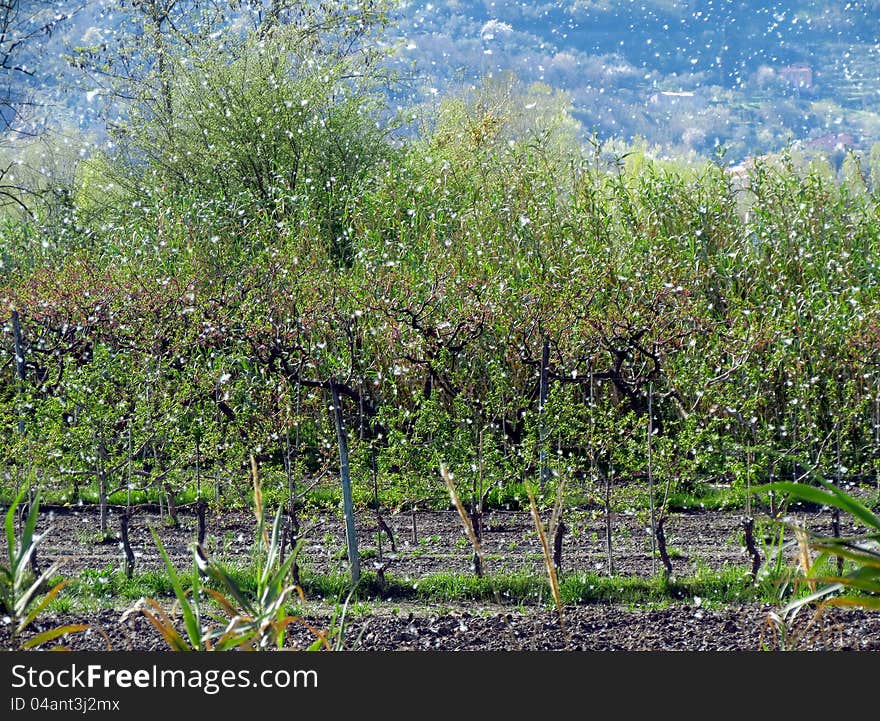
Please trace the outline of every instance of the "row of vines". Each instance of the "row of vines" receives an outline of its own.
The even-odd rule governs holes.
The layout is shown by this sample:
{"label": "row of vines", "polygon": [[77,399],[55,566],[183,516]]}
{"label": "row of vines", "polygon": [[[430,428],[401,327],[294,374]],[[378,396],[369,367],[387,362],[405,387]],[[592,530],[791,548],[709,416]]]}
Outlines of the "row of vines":
{"label": "row of vines", "polygon": [[163,501],[247,502],[253,457],[267,498],[278,504],[306,496],[317,480],[338,476],[340,439],[347,445],[355,502],[403,506],[449,498],[439,472],[445,465],[461,497],[478,502],[531,482],[548,497],[597,498],[618,480],[670,491],[710,482],[742,486],[779,478],[799,480],[810,466],[832,479],[875,479],[880,459],[880,316],[877,258],[880,225],[875,198],[863,183],[839,183],[784,156],[756,161],[746,177],[732,175],[721,160],[696,167],[652,159],[641,149],[613,153],[613,144],[582,145],[564,98],[548,88],[497,80],[413,114],[395,126],[373,92],[353,86],[346,64],[306,71],[262,38],[232,60],[206,56],[160,86],[176,120],[133,116],[127,142],[81,161],[69,187],[29,215],[7,212],[0,230],[0,482],[7,498],[28,485],[61,502]]}

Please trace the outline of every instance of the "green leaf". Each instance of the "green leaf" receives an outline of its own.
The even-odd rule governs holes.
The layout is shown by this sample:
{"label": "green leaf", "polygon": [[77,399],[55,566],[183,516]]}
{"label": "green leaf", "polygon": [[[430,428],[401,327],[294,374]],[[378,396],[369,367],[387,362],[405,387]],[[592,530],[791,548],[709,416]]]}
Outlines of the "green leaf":
{"label": "green leaf", "polygon": [[311,652],[314,651],[320,651],[326,645],[326,641],[323,638],[319,637],[308,646],[306,650]]}
{"label": "green leaf", "polygon": [[858,519],[868,528],[872,528],[876,531],[880,532],[880,518],[876,515],[865,505],[830,482],[820,477],[816,480],[832,493],[838,500],[838,507],[849,512],[853,517]]}
{"label": "green leaf", "polygon": [[242,650],[248,650],[244,647],[250,645],[253,649],[255,632],[252,628],[252,620],[236,616],[231,620],[218,639],[216,643],[217,650],[229,650],[235,648]]}
{"label": "green leaf", "polygon": [[835,505],[835,500],[832,495],[814,487],[804,484],[783,481],[755,486],[751,492],[758,493],[772,491],[777,491],[794,495],[802,499],[825,506],[830,506]]}
{"label": "green leaf", "polygon": [[183,639],[171,623],[170,619],[158,605],[153,602],[157,610],[161,612],[164,619],[160,620],[154,614],[144,609],[142,612],[156,629],[170,647],[172,651],[188,651],[192,650]]}
{"label": "green leaf", "polygon": [[853,575],[848,575],[843,577],[829,576],[817,577],[816,580],[821,583],[830,584],[834,584],[849,589],[862,591],[869,594],[876,594],[880,595],[880,579],[864,578]]}
{"label": "green leaf", "polygon": [[31,558],[35,549],[33,545],[22,548],[16,559],[15,563],[12,569],[13,573],[13,583],[17,593],[20,589],[27,579],[28,567]]}
{"label": "green leaf", "polygon": [[78,633],[89,629],[91,627],[86,624],[70,624],[51,629],[41,633],[29,639],[22,644],[22,649],[29,649],[68,634]]}
{"label": "green leaf", "polygon": [[[20,623],[16,632],[20,633],[44,610],[55,596],[68,584],[70,579],[64,579],[47,592],[45,596],[34,607]],[[39,581],[34,585],[39,588]]]}
{"label": "green leaf", "polygon": [[[180,604],[188,636],[193,646],[200,647],[202,635],[197,610],[190,602],[188,597],[182,586],[180,579],[155,529],[151,525],[150,530],[164,563],[175,594]],[[196,582],[192,590],[193,596],[197,604],[198,586]]]}
{"label": "green leaf", "polygon": [[11,504],[6,514],[5,521],[5,528],[7,540],[7,546],[9,565],[10,570],[14,569],[15,565],[15,551],[16,547],[15,528],[15,515],[18,507],[26,492],[22,491],[18,496]]}
{"label": "green leaf", "polygon": [[[63,563],[63,559],[55,562],[44,571],[15,602],[15,614],[20,617],[24,615],[28,608],[32,599],[41,589],[44,583],[56,573]],[[60,585],[67,584],[64,580]],[[32,620],[32,616],[28,617]]]}
{"label": "green leaf", "polygon": [[844,607],[859,607],[871,610],[880,611],[880,597],[872,596],[861,597],[847,596],[843,596],[827,601],[828,605]]}
{"label": "green leaf", "polygon": [[218,603],[228,615],[235,616],[237,612],[236,608],[233,605],[226,597],[214,589],[206,588],[205,592]]}
{"label": "green leaf", "polygon": [[880,581],[880,569],[872,566],[862,566],[846,575],[849,577],[865,580],[875,579]]}
{"label": "green leaf", "polygon": [[851,545],[852,541],[849,540],[838,543],[832,542],[835,540],[822,537],[816,540],[811,539],[811,544],[813,548],[820,550],[826,555],[833,555],[838,556],[858,562],[859,564],[877,568],[880,568],[880,556],[867,549],[856,548]]}
{"label": "green leaf", "polygon": [[250,601],[231,576],[220,566],[211,562],[207,558],[197,554],[196,561],[201,571],[211,579],[225,588],[229,594],[233,597],[240,607],[253,614],[253,610]]}
{"label": "green leaf", "polygon": [[282,510],[280,505],[276,511],[271,534],[271,539],[266,560],[260,578],[260,587],[264,588],[278,556],[280,547],[280,541]]}
{"label": "green leaf", "polygon": [[39,501],[39,493],[35,493],[33,501],[30,505],[28,516],[22,531],[20,542],[21,549],[30,548],[33,544],[32,540],[36,525],[38,515]]}
{"label": "green leaf", "polygon": [[787,615],[796,610],[817,600],[823,599],[829,595],[838,591],[842,588],[841,584],[832,584],[832,585],[824,587],[808,595],[790,602],[782,608],[782,614]]}
{"label": "green leaf", "polygon": [[811,485],[781,481],[754,487],[753,492],[757,493],[769,491],[778,491],[792,495],[803,500],[825,506],[838,508],[849,513],[867,527],[880,531],[880,519],[865,506],[855,499],[822,478],[815,479],[828,490],[824,491]]}

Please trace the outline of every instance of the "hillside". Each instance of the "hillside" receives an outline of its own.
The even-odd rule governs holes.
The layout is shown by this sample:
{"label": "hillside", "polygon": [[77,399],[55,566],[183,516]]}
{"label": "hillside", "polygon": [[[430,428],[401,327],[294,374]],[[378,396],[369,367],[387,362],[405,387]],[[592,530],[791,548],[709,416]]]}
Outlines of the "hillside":
{"label": "hillside", "polygon": [[[669,154],[713,156],[722,147],[731,162],[779,150],[794,141],[807,151],[831,155],[839,167],[843,148],[853,147],[866,154],[880,138],[880,9],[878,3],[689,1],[512,3],[459,0],[447,3],[401,2],[391,16],[395,24],[384,40],[398,47],[390,65],[409,76],[393,97],[401,105],[411,105],[509,70],[526,83],[538,81],[567,92],[585,137],[641,139]],[[38,71],[29,82],[41,98],[52,101],[50,115],[90,130],[100,129],[100,98],[83,75],[72,69],[63,57],[71,48],[98,38],[112,41],[124,18],[113,1],[88,0],[81,8],[76,0],[56,0],[52,7],[72,15],[30,48],[29,64]]]}
{"label": "hillside", "polygon": [[[878,620],[868,613],[827,613],[825,602],[877,608],[880,487],[880,145],[871,137],[870,66],[874,6],[777,5],[646,3],[621,15],[602,2],[555,7],[391,6],[376,0],[315,4],[284,0],[151,0],[87,5],[68,19],[53,0],[36,1],[39,13],[12,17],[27,43],[0,40],[0,63],[10,84],[2,118],[22,132],[5,134],[0,167],[0,486],[7,546],[0,573],[3,648],[46,647],[73,635],[76,648],[185,649],[349,648],[340,611],[370,648],[621,649],[873,648]],[[847,149],[869,147],[866,170]]]}

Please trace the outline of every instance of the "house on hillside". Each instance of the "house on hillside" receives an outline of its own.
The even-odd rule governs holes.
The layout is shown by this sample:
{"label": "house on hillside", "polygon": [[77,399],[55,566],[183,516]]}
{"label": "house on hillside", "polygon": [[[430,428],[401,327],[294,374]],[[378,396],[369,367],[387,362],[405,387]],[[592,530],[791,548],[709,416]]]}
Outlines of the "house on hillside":
{"label": "house on hillside", "polygon": [[697,109],[705,106],[705,99],[698,95],[692,91],[659,91],[650,96],[647,103],[648,107],[654,109],[669,109],[680,108]]}
{"label": "house on hillside", "polygon": [[791,86],[800,89],[810,89],[813,85],[813,71],[810,65],[803,63],[797,63],[778,69],[778,76]]}
{"label": "house on hillside", "polygon": [[847,133],[829,133],[818,137],[807,140],[805,146],[810,149],[819,150],[823,150],[829,152],[840,152],[852,149],[857,145],[854,137]]}

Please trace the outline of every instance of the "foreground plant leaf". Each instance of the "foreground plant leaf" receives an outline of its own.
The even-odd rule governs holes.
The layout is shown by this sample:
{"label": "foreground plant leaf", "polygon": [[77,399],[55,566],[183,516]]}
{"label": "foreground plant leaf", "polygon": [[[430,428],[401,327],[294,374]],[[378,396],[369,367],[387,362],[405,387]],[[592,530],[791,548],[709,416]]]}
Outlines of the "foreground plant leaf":
{"label": "foreground plant leaf", "polygon": [[762,485],[754,488],[752,492],[759,493],[769,491],[777,491],[789,494],[805,501],[846,511],[868,528],[873,529],[880,535],[880,519],[862,503],[821,477],[815,477],[814,480],[824,487],[825,491],[807,484],[782,481]]}
{"label": "foreground plant leaf", "polygon": [[30,649],[66,635],[82,632],[90,629],[89,624],[68,624],[70,625],[61,626],[45,631],[30,638],[21,644],[23,649]]}
{"label": "foreground plant leaf", "polygon": [[[825,606],[841,606],[860,607],[872,610],[880,610],[880,518],[857,499],[815,473],[809,475],[821,488],[806,484],[787,482],[777,482],[756,487],[755,492],[778,491],[799,499],[846,512],[865,526],[868,531],[863,535],[844,537],[833,537],[798,528],[796,532],[802,534],[809,549],[819,551],[819,555],[804,574],[804,579],[813,589],[812,593],[789,602],[783,609],[783,615],[795,613],[802,607],[820,601],[820,609]],[[813,570],[819,568],[833,556],[850,561],[855,567],[848,573],[841,575],[826,575]],[[817,589],[816,584],[824,584]]]}

